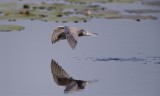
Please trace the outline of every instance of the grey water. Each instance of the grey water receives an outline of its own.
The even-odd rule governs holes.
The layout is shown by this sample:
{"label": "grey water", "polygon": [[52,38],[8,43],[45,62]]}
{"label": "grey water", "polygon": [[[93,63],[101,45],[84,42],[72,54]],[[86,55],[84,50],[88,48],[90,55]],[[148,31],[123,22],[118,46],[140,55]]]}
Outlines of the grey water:
{"label": "grey water", "polygon": [[[15,22],[10,22],[5,20],[1,20],[0,24],[16,24],[20,25],[25,26],[25,30],[17,32],[0,32],[0,96],[64,96],[63,92],[64,88],[57,86],[54,82],[51,73],[50,64],[52,58],[56,60],[70,75],[77,79],[90,80],[98,79],[98,82],[87,86],[82,92],[73,93],[67,95],[76,96],[160,96],[160,82],[160,37],[160,14],[154,14],[159,18],[156,20],[142,20],[139,22],[133,20],[121,19],[111,20],[113,19],[95,19],[95,18],[88,22],[72,23],[73,22],[65,23],[44,22],[42,21],[18,20]],[[78,39],[78,44],[75,50],[71,49],[66,40],[62,41],[52,45],[51,42],[51,35],[54,29],[60,25],[73,26],[85,29],[89,31],[98,33],[98,37],[83,37]],[[125,8],[119,5],[115,8]],[[139,6],[143,8],[147,6]],[[132,4],[132,7],[137,5]]]}

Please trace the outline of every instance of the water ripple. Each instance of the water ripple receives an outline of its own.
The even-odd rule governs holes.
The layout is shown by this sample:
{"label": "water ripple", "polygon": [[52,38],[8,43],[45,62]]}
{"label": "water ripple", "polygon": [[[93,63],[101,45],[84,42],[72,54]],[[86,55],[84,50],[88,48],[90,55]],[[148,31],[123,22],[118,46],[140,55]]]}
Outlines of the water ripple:
{"label": "water ripple", "polygon": [[82,61],[81,60],[87,61],[100,62],[108,62],[112,61],[121,62],[141,62],[143,64],[160,64],[160,56],[145,56],[139,57],[134,56],[130,57],[88,57],[84,58],[80,57],[73,57],[74,59]]}
{"label": "water ripple", "polygon": [[92,60],[95,61],[135,61],[133,62],[141,61],[145,61],[145,59],[143,58],[132,57],[128,58],[123,58],[113,57],[110,57],[106,58],[97,58]]}

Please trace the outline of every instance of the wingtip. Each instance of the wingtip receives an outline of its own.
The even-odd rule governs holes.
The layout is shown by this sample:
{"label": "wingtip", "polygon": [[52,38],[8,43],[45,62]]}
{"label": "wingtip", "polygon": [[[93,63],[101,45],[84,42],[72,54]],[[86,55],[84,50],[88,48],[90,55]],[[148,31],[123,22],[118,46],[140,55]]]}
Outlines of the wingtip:
{"label": "wingtip", "polygon": [[69,94],[69,91],[64,90],[64,94]]}
{"label": "wingtip", "polygon": [[75,47],[70,47],[74,50],[77,48]]}
{"label": "wingtip", "polygon": [[75,40],[76,41],[72,42],[73,44],[70,43],[70,41],[68,41],[70,47],[74,50],[75,50],[77,45],[77,41]]}
{"label": "wingtip", "polygon": [[51,61],[51,64],[54,64],[56,62],[53,58]]}
{"label": "wingtip", "polygon": [[93,33],[97,36],[99,34],[97,33]]}
{"label": "wingtip", "polygon": [[52,39],[51,43],[53,44],[54,42]]}

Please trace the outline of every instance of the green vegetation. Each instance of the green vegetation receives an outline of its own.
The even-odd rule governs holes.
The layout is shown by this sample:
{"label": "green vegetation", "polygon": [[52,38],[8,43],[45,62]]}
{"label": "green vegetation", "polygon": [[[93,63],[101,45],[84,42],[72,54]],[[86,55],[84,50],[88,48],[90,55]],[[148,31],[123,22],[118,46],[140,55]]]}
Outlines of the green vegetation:
{"label": "green vegetation", "polygon": [[[102,4],[111,3],[125,3],[142,2],[142,4],[151,4],[153,5],[158,4],[160,3],[150,2],[152,1],[146,2],[144,2],[140,0],[65,0],[63,1],[67,3],[48,3],[44,1],[40,3],[24,3],[23,1],[0,3],[0,20],[7,20],[11,21],[22,20],[32,20],[30,21],[37,20],[55,22],[65,22],[63,23],[70,22],[76,22],[74,23],[82,22],[86,22],[92,19],[93,18],[115,19],[122,19],[120,18],[127,19],[137,18],[142,19],[148,19],[155,20],[156,17],[155,17],[151,15],[138,15],[136,14],[153,13],[160,13],[160,10],[143,9],[131,10],[124,10],[122,11],[109,9],[105,7],[98,3],[104,3]],[[129,14],[131,15],[126,15],[125,13]]]}
{"label": "green vegetation", "polygon": [[24,27],[23,26],[15,25],[0,25],[0,32],[6,32],[15,31],[19,31],[24,30]]}
{"label": "green vegetation", "polygon": [[66,2],[77,3],[83,4],[90,3],[95,3],[93,2],[102,3],[131,3],[139,1],[142,1],[140,0],[65,0]]}

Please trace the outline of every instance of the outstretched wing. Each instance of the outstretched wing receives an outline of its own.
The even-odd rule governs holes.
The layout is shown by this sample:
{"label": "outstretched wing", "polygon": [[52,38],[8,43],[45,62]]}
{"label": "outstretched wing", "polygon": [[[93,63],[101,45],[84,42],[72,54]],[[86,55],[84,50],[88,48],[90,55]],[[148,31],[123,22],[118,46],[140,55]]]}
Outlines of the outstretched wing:
{"label": "outstretched wing", "polygon": [[58,64],[55,60],[52,59],[51,64],[51,70],[53,77],[54,81],[59,85],[65,85],[66,83],[67,81],[68,83],[68,80],[70,77],[66,71],[60,66]]}
{"label": "outstretched wing", "polygon": [[[60,35],[65,36],[64,32],[63,32],[63,29],[60,28],[55,29],[54,32],[52,33],[51,42],[52,42],[52,44],[58,42],[61,38],[59,38]],[[63,38],[63,37],[62,38]]]}
{"label": "outstretched wing", "polygon": [[79,29],[74,27],[67,27],[66,25],[65,30],[66,37],[67,39],[69,44],[72,49],[76,49],[75,48],[77,44],[78,37],[79,33]]}

